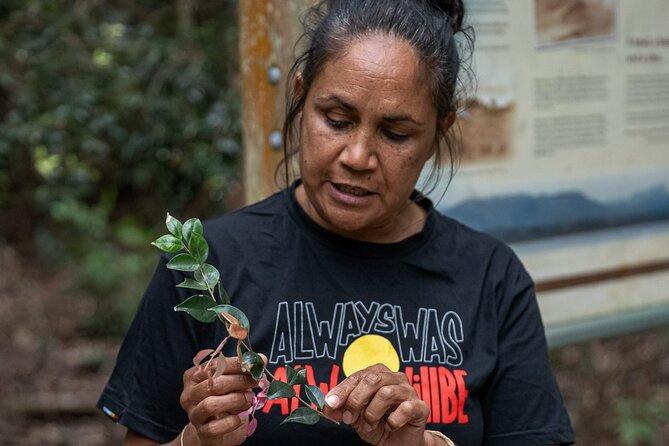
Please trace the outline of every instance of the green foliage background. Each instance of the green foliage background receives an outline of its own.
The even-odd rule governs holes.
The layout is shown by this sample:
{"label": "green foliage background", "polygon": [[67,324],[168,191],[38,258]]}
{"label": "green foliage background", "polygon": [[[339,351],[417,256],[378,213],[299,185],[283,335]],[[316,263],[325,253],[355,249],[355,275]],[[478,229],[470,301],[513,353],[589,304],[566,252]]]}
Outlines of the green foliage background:
{"label": "green foliage background", "polygon": [[164,222],[165,211],[184,217],[203,217],[223,211],[230,190],[238,184],[235,175],[240,153],[239,95],[236,86],[238,67],[236,1],[223,0],[129,1],[75,0],[0,0],[0,212],[0,242],[10,243],[55,267],[76,265],[80,284],[100,298],[96,315],[84,328],[91,334],[118,335],[123,333],[157,257],[148,245]]}

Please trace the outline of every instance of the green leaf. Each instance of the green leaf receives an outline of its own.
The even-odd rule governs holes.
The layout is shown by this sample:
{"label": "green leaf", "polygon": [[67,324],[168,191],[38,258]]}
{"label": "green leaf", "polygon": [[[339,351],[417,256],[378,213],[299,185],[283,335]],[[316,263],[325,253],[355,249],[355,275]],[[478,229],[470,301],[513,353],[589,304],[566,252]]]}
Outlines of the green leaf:
{"label": "green leaf", "polygon": [[180,240],[182,239],[182,229],[183,225],[180,221],[172,216],[168,212],[166,218],[166,226],[168,230],[172,235]]}
{"label": "green leaf", "polygon": [[186,242],[190,244],[190,240],[193,233],[197,233],[201,235],[203,234],[203,226],[200,220],[196,218],[192,218],[188,220],[183,224],[183,237]]}
{"label": "green leaf", "polygon": [[287,382],[291,385],[302,384],[306,384],[306,370],[307,369],[303,368],[297,371],[291,366],[286,366],[287,378]]}
{"label": "green leaf", "polygon": [[287,397],[290,398],[296,396],[295,392],[293,387],[281,381],[275,380],[271,382],[271,383],[267,391],[267,395],[269,400]]}
{"label": "green leaf", "polygon": [[264,367],[265,365],[263,359],[256,353],[252,351],[246,351],[242,356],[242,360],[241,367],[243,371],[250,372],[251,376],[257,381],[261,378],[264,371]]}
{"label": "green leaf", "polygon": [[197,281],[204,283],[206,283],[213,289],[218,282],[220,278],[220,274],[218,270],[212,265],[208,264],[204,264],[201,269],[195,271],[194,276]]}
{"label": "green leaf", "polygon": [[225,318],[221,315],[228,314],[235,318],[244,329],[250,330],[250,324],[248,319],[246,315],[238,308],[227,304],[219,305],[210,308],[210,311],[214,311],[218,315],[221,321],[226,322]]}
{"label": "green leaf", "polygon": [[316,424],[320,419],[321,416],[319,412],[310,407],[300,407],[295,410],[279,424],[283,424],[289,422],[295,422],[310,425]]}
{"label": "green leaf", "polygon": [[167,268],[179,271],[195,271],[201,267],[194,257],[189,254],[185,253],[181,253],[173,257],[167,264]]}
{"label": "green leaf", "polygon": [[203,263],[207,260],[209,249],[208,245],[205,239],[202,234],[196,233],[192,233],[190,238],[188,247],[191,255],[201,263]]}
{"label": "green leaf", "polygon": [[230,298],[227,292],[222,286],[219,281],[218,285],[219,297],[220,301],[224,304],[229,304],[230,302]]}
{"label": "green leaf", "polygon": [[181,240],[172,235],[168,234],[160,237],[151,243],[153,245],[165,252],[171,253],[175,253],[180,251],[185,248]]}
{"label": "green leaf", "polygon": [[213,313],[209,310],[216,304],[209,297],[202,295],[195,295],[190,297],[175,307],[174,310],[188,313],[197,320],[204,323],[208,323],[215,322],[217,318],[215,313]]}
{"label": "green leaf", "polygon": [[310,402],[314,404],[321,410],[323,409],[325,401],[325,397],[323,392],[319,387],[312,385],[306,385],[304,388],[306,394]]}
{"label": "green leaf", "polygon": [[[206,285],[205,284],[189,278],[185,278],[183,282],[177,285],[176,286],[180,288],[186,288],[198,290],[205,291],[208,289]],[[196,273],[197,275],[197,270]]]}

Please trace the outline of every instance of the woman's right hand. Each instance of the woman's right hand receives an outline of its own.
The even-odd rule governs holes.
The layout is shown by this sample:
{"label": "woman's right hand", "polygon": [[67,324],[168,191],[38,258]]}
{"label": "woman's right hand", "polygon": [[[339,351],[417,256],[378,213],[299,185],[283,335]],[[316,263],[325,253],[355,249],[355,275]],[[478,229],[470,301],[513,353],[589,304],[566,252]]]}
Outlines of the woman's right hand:
{"label": "woman's right hand", "polygon": [[237,357],[230,357],[226,359],[227,365],[223,374],[210,380],[204,370],[204,366],[194,367],[186,371],[183,376],[184,386],[180,399],[181,405],[187,413],[190,421],[184,432],[183,442],[184,446],[226,446],[238,445],[244,442],[247,436],[248,419],[239,418],[239,413],[249,408],[254,396],[252,389],[258,385],[251,375],[242,371]]}

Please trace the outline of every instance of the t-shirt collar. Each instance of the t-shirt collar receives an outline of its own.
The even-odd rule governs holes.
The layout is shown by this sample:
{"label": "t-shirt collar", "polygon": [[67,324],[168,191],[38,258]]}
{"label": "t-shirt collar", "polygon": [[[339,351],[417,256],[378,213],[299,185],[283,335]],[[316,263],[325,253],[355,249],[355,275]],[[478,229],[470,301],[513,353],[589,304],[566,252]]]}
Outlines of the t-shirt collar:
{"label": "t-shirt collar", "polygon": [[283,191],[284,200],[291,216],[299,226],[303,229],[307,236],[311,237],[333,250],[357,257],[374,258],[384,258],[403,257],[421,248],[431,236],[435,225],[434,207],[431,201],[415,189],[410,198],[420,206],[424,208],[427,214],[424,226],[422,231],[398,242],[390,243],[378,243],[354,240],[329,231],[318,224],[307,214],[297,200],[295,193],[297,187],[302,183],[299,178]]}

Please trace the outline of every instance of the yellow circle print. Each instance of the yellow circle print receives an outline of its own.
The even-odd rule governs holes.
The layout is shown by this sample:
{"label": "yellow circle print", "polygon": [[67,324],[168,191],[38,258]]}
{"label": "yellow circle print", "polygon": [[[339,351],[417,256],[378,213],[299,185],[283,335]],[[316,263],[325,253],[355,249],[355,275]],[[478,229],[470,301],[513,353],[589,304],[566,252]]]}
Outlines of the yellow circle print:
{"label": "yellow circle print", "polygon": [[379,335],[364,335],[351,343],[346,350],[343,357],[343,372],[347,377],[356,372],[370,366],[381,363],[388,367],[391,371],[398,372],[400,364],[399,356],[389,340]]}

